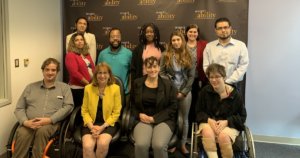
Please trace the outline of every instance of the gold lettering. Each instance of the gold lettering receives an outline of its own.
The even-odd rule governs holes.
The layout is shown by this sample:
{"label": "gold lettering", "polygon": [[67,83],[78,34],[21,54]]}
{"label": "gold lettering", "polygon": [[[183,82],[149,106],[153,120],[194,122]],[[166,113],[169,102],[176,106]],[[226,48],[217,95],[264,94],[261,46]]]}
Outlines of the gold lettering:
{"label": "gold lettering", "polygon": [[183,34],[185,34],[185,27],[183,26],[175,26],[175,30],[181,32]]}
{"label": "gold lettering", "polygon": [[140,0],[138,5],[154,5],[156,2],[156,0]]}
{"label": "gold lettering", "polygon": [[201,11],[196,11],[197,15],[196,13],[196,19],[214,19],[216,16],[216,14],[205,10],[199,10]]}
{"label": "gold lettering", "polygon": [[128,12],[121,12],[122,16],[121,17],[121,21],[133,21],[138,19],[138,16],[136,15],[131,14]]}
{"label": "gold lettering", "polygon": [[111,27],[103,27],[102,29],[104,30],[104,34],[107,35],[108,35],[111,29]]}
{"label": "gold lettering", "polygon": [[71,7],[84,7],[86,4],[86,2],[84,1],[73,1],[71,5]]}
{"label": "gold lettering", "polygon": [[89,17],[88,15],[88,20],[91,21],[102,21],[103,17],[103,16],[94,15],[90,15]]}
{"label": "gold lettering", "polygon": [[194,3],[194,0],[177,0],[176,3],[180,4],[181,3]]}
{"label": "gold lettering", "polygon": [[106,0],[105,5],[106,6],[119,6],[120,4],[120,0]]}
{"label": "gold lettering", "polygon": [[231,31],[231,35],[236,35],[237,34],[237,30],[232,29]]}
{"label": "gold lettering", "polygon": [[174,20],[175,18],[175,14],[170,14],[163,11],[159,12],[157,12],[158,16],[157,15],[157,20]]}
{"label": "gold lettering", "polygon": [[122,45],[129,49],[133,50],[137,45],[135,44],[133,44],[128,41],[124,41],[123,43],[122,41]]}

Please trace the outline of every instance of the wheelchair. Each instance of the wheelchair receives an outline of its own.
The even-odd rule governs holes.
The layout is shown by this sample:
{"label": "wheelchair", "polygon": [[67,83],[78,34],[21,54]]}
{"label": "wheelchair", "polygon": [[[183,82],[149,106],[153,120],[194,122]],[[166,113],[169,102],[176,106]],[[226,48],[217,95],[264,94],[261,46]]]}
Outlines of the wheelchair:
{"label": "wheelchair", "polygon": [[[130,143],[131,142],[133,145],[135,142],[133,134],[135,117],[133,115],[132,108],[131,106],[133,105],[128,105],[124,111],[123,116],[123,129],[124,133],[127,133],[127,137]],[[168,144],[168,149],[171,149],[177,146],[177,144],[181,137],[183,128],[183,119],[182,114],[178,111],[177,117],[177,121],[175,129],[171,138]],[[150,150],[150,157],[153,154],[151,148]]]}
{"label": "wheelchair", "polygon": [[[234,144],[233,145],[234,158],[255,158],[255,148],[253,139],[252,134],[250,130],[246,125],[245,128],[242,132],[240,132],[239,136],[237,136]],[[200,136],[196,133],[198,130],[198,124],[194,122],[192,125],[191,144],[190,158],[207,158],[207,156],[202,145],[201,136]],[[221,157],[220,154],[219,149],[218,152],[218,156]]]}
{"label": "wheelchair", "polygon": [[[74,111],[72,113],[70,117],[70,121],[62,127],[62,131],[59,136],[59,142],[60,156],[61,158],[65,158],[69,157],[71,158],[82,157],[82,141],[81,128],[83,125],[83,121],[81,115],[81,107],[76,107]],[[123,131],[123,123],[122,121],[126,119],[122,118],[125,116],[121,113],[124,113],[124,109],[126,109],[125,92],[122,81],[117,77],[115,75],[114,77],[117,85],[119,85],[121,94],[121,98],[122,108],[121,112],[120,119],[116,124],[119,128],[117,132],[113,137],[111,141],[111,145],[112,144],[116,142],[121,138]]]}
{"label": "wheelchair", "polygon": [[[59,157],[59,136],[62,131],[63,131],[62,127],[66,125],[69,121],[67,117],[62,123],[59,129],[50,137],[48,142],[44,150],[42,158],[57,157]],[[17,121],[13,127],[10,134],[7,145],[6,144],[7,152],[6,151],[7,158],[11,158],[15,150],[15,145],[16,141],[15,139],[16,131],[20,125]],[[28,152],[28,157],[31,157],[32,147],[31,145]]]}

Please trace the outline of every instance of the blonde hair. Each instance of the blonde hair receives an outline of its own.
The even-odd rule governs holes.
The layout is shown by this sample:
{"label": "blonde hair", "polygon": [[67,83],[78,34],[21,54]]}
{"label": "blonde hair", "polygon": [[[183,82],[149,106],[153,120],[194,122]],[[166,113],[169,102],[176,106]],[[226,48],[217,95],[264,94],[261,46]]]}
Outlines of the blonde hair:
{"label": "blonde hair", "polygon": [[92,85],[95,86],[99,86],[97,79],[97,75],[99,71],[100,73],[100,70],[107,70],[107,71],[109,75],[109,79],[107,83],[108,86],[114,84],[115,82],[114,75],[113,77],[112,71],[110,67],[107,63],[103,62],[99,63],[99,64],[95,66],[95,71],[92,78]]}
{"label": "blonde hair", "polygon": [[166,67],[171,67],[173,58],[173,54],[177,51],[178,52],[178,50],[175,50],[172,45],[172,38],[175,36],[179,36],[181,38],[182,42],[182,44],[179,50],[181,52],[177,53],[179,54],[179,58],[177,59],[176,59],[179,65],[185,68],[191,68],[192,66],[191,62],[192,60],[191,54],[190,53],[186,47],[186,41],[183,34],[182,33],[178,31],[174,31],[171,35],[167,50],[165,56],[165,63]]}

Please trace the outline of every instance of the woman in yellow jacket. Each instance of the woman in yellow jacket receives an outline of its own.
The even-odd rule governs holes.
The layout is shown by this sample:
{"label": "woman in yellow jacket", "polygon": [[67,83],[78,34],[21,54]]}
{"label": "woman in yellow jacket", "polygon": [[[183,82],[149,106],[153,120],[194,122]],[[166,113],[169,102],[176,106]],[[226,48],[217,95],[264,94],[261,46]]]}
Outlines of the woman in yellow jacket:
{"label": "woman in yellow jacket", "polygon": [[[117,131],[116,123],[120,115],[121,107],[121,100],[120,87],[114,83],[114,78],[111,70],[109,66],[105,63],[101,63],[96,66],[93,78],[92,83],[86,86],[84,91],[84,95],[82,107],[81,112],[83,119],[84,123],[84,127],[82,129],[83,158],[102,158],[106,157],[109,147],[110,142],[113,136]],[[97,145],[96,153],[94,150],[96,143]]]}

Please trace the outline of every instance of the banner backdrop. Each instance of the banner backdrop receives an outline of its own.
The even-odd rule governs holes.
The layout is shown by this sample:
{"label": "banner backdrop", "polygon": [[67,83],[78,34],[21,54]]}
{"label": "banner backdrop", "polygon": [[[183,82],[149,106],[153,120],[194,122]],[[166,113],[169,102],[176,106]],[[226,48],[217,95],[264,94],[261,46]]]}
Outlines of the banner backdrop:
{"label": "banner backdrop", "polygon": [[96,34],[97,49],[100,50],[108,46],[108,39],[107,34],[112,27],[117,27],[121,29],[123,45],[132,50],[138,43],[138,33],[141,26],[146,23],[153,22],[160,28],[161,40],[164,43],[168,42],[170,34],[176,29],[184,32],[186,26],[190,24],[197,24],[200,28],[200,34],[201,38],[210,41],[215,40],[214,23],[217,18],[222,17],[227,17],[231,20],[233,29],[232,32],[233,37],[247,43],[248,23],[248,0],[64,0],[64,38],[68,34],[73,32],[75,21],[77,18],[82,16],[88,18],[90,25],[90,32]]}
{"label": "banner backdrop", "polygon": [[65,0],[63,6],[64,6],[63,15],[64,13],[63,30],[64,38],[74,30],[75,20],[79,17],[85,17],[88,19],[90,26],[90,32],[96,34],[97,48],[98,52],[108,46],[108,38],[107,34],[112,27],[117,27],[121,29],[122,33],[122,44],[127,48],[132,49],[138,45],[138,35],[140,27],[145,23],[152,22],[156,24],[160,30],[161,40],[162,43],[167,43],[169,39],[170,34],[175,30],[185,31],[185,27],[190,24],[197,24],[200,29],[200,37],[205,40],[210,41],[215,40],[214,23],[217,18],[222,17],[228,17],[232,23],[232,37],[247,43],[248,25],[248,6],[249,0]]}

